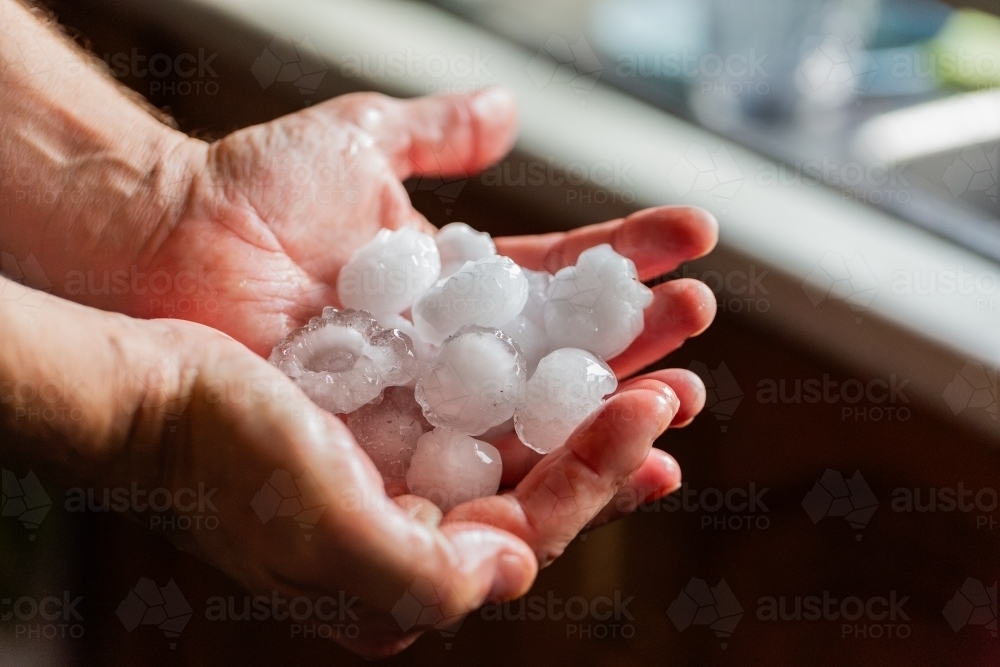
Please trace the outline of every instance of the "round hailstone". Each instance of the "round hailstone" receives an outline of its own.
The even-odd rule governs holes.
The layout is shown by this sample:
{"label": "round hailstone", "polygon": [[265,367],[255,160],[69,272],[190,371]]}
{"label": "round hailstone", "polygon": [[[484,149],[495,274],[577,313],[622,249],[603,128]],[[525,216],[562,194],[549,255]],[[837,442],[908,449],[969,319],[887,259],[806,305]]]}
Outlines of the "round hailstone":
{"label": "round hailstone", "polygon": [[365,405],[348,415],[347,424],[358,443],[368,453],[386,483],[404,480],[419,438],[433,428],[423,416],[420,406],[414,398],[413,389],[395,386],[386,388],[380,398]]}
{"label": "round hailstone", "polygon": [[502,470],[502,464],[499,452],[494,446],[459,432],[443,428],[437,428],[420,437],[406,476],[406,482],[411,493],[430,500],[445,512],[462,503],[478,498],[495,494],[499,488]]}
{"label": "round hailstone", "polygon": [[497,254],[496,247],[492,239],[488,233],[477,231],[465,223],[459,222],[453,222],[442,227],[435,238],[440,253],[441,263],[441,277],[445,278],[455,273],[468,261],[474,261]]}
{"label": "round hailstone", "polygon": [[623,352],[641,332],[644,326],[643,311],[653,300],[652,291],[640,282],[634,263],[613,250],[609,244],[600,244],[581,253],[575,266],[563,268],[554,275],[548,291],[548,301],[544,307],[545,327],[551,348],[575,347],[587,350],[605,359],[609,359]]}
{"label": "round hailstone", "polygon": [[544,308],[548,299],[547,292],[553,276],[545,271],[536,271],[522,268],[528,280],[528,298],[524,307],[520,314],[530,320],[542,329],[545,327]]}
{"label": "round hailstone", "polygon": [[367,313],[355,310],[340,311],[328,306],[321,316],[312,318],[307,325],[293,331],[273,347],[269,360],[296,383],[317,405],[333,413],[350,413],[378,397],[386,386],[406,384],[413,379],[417,361],[409,338],[397,330],[385,330]]}
{"label": "round hailstone", "polygon": [[412,311],[414,325],[422,339],[438,345],[465,325],[475,325],[492,328],[498,328],[517,316],[523,310],[528,294],[528,281],[520,267],[509,258],[501,256],[491,256],[472,262],[467,262],[460,270],[420,296],[414,305]]}
{"label": "round hailstone", "polygon": [[411,321],[398,314],[381,315],[376,318],[379,324],[386,329],[397,329],[408,336],[411,340],[417,359],[417,363],[414,370],[414,378],[418,377],[436,357],[439,346],[431,344],[420,337]]}
{"label": "round hailstone", "polygon": [[526,370],[523,355],[507,335],[498,330],[468,325],[442,344],[436,361],[416,380],[415,396],[429,422],[435,426],[448,428],[471,435],[483,433],[510,418],[525,386]]}
{"label": "round hailstone", "polygon": [[543,358],[529,381],[515,412],[515,430],[522,441],[531,448],[543,454],[562,446],[577,427],[581,423],[603,403],[603,398],[617,389],[617,379],[608,365],[594,354],[581,349],[563,348],[553,352]]}
{"label": "round hailstone", "polygon": [[339,299],[345,307],[365,310],[376,315],[400,313],[410,307],[419,295],[434,285],[440,274],[440,257],[434,238],[411,227],[404,227],[394,231],[382,228],[371,241],[357,250],[340,272],[337,285]]}
{"label": "round hailstone", "polygon": [[547,335],[544,329],[524,315],[520,315],[500,328],[519,346],[524,355],[527,375],[530,378],[542,357],[549,351]]}

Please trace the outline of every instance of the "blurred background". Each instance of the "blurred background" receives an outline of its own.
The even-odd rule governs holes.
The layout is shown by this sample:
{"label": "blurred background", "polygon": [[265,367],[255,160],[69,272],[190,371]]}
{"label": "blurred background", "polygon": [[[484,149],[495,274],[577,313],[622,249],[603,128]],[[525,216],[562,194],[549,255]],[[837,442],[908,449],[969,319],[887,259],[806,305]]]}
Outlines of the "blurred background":
{"label": "blurred background", "polygon": [[[522,130],[515,152],[487,173],[407,182],[415,206],[437,225],[459,219],[494,234],[546,232],[613,218],[649,205],[684,203],[704,206],[719,218],[723,233],[718,251],[669,275],[702,278],[716,292],[720,314],[711,329],[659,364],[693,369],[710,388],[707,409],[692,425],[657,442],[680,461],[686,480],[681,491],[613,525],[582,537],[540,577],[526,600],[472,614],[456,629],[430,633],[390,664],[771,665],[998,664],[997,601],[1000,469],[997,366],[1000,361],[1000,86],[1000,3],[988,0],[962,5],[925,0],[447,0],[431,3],[378,0],[76,0],[54,0],[47,5],[118,80],[170,114],[183,130],[210,139],[350,91],[377,90],[402,96],[509,86],[521,102]],[[186,528],[156,515],[133,524],[112,513],[76,511],[71,492],[21,470],[3,470],[0,527],[0,665],[361,664],[326,638],[357,631],[350,620],[234,620],[245,595],[238,585],[168,544],[163,533]],[[29,611],[50,594],[77,611],[49,621]],[[120,607],[150,581],[159,592],[138,612]],[[206,613],[220,598],[231,610],[224,620]]]}

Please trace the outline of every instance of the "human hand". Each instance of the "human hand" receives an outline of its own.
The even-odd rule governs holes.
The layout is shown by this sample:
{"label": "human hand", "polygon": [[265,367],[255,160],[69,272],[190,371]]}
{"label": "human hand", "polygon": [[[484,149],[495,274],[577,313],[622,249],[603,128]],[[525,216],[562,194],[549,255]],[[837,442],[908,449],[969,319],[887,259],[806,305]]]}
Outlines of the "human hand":
{"label": "human hand", "polygon": [[[139,267],[142,274],[175,276],[207,273],[216,309],[174,313],[226,332],[263,356],[277,340],[337,299],[335,285],[340,268],[379,228],[412,225],[434,230],[412,207],[400,180],[415,174],[454,175],[480,169],[506,153],[513,139],[515,112],[512,98],[501,90],[474,96],[443,96],[401,101],[374,94],[350,95],[235,133],[211,145],[185,172],[194,173],[183,211],[177,221],[157,232],[156,242],[144,242]],[[626,218],[565,233],[497,239],[498,251],[529,268],[553,271],[574,262],[582,250],[605,241],[636,262],[641,279],[650,280],[713,248],[718,228],[712,216],[695,208],[667,208],[644,210]],[[676,462],[663,451],[649,449],[650,439],[634,453],[619,451],[620,463],[628,469],[598,483],[591,498],[572,498],[581,514],[562,524],[559,539],[547,544],[533,543],[542,562],[549,562],[586,523],[600,523],[630,511],[639,503],[673,490],[679,479]],[[654,362],[709,325],[715,313],[714,295],[698,281],[683,279],[656,285],[642,337],[610,363],[622,380]],[[572,446],[529,475],[542,459],[511,436],[497,443],[504,461],[503,486],[534,485],[551,469],[564,476],[576,461],[565,460]],[[632,380],[626,387],[662,390],[665,384],[681,404],[674,409],[676,426],[690,421],[704,403],[704,389],[695,375],[675,368]],[[185,302],[186,294],[177,292],[131,293],[123,310],[146,318],[165,314],[164,305]],[[602,511],[609,488],[619,495]],[[620,438],[608,431],[599,447]],[[649,410],[639,410],[637,420],[647,423]],[[528,540],[524,529],[504,524]]]}
{"label": "human hand", "polygon": [[[0,405],[0,423],[5,431],[4,454],[15,455],[67,482],[106,488],[167,488],[175,498],[182,489],[216,488],[217,526],[169,533],[175,542],[259,594],[311,598],[358,599],[349,611],[357,616],[357,636],[335,638],[350,649],[368,656],[389,655],[404,648],[439,619],[403,625],[391,612],[409,590],[433,590],[438,597],[443,620],[452,622],[489,600],[506,600],[525,594],[537,571],[536,550],[568,541],[583,525],[585,515],[546,516],[523,538],[498,527],[512,512],[480,513],[475,521],[451,515],[442,522],[439,512],[408,497],[389,499],[375,468],[340,420],[312,404],[288,378],[237,342],[211,328],[178,320],[137,320],[63,301],[0,278],[0,325],[10,336],[0,352],[0,387],[13,378],[19,386],[44,386],[57,367],[64,392],[15,392]],[[643,387],[624,387],[589,427],[580,430],[567,447],[574,457],[550,457],[548,482],[557,470],[574,483],[586,474],[576,496],[580,506],[605,503],[661,431],[673,420],[679,404],[669,389],[650,381]],[[309,506],[322,508],[308,539],[294,520],[261,521],[252,501],[276,470],[289,474],[308,490]],[[529,508],[541,508],[555,488],[526,479],[514,492]],[[43,423],[23,415],[53,414]],[[619,447],[605,446],[612,436]]]}

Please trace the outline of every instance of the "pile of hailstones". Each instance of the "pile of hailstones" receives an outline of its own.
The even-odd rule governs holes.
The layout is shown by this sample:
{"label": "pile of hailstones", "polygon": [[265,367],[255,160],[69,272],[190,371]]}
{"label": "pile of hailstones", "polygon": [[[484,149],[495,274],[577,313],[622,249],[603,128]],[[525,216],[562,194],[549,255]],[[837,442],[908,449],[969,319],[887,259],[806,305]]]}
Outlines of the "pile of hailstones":
{"label": "pile of hailstones", "polygon": [[582,252],[576,263],[553,274],[523,268],[507,257],[498,255],[491,237],[459,222],[444,226],[436,237],[408,228],[380,231],[372,241],[358,250],[340,272],[337,291],[345,310],[330,308],[276,344],[269,359],[323,409],[347,415],[346,423],[388,484],[405,482],[409,492],[429,499],[445,511],[462,502],[498,492],[503,464],[494,443],[514,430],[522,443],[543,454],[555,450],[617,388],[617,380],[605,361],[624,351],[644,328],[643,309],[651,303],[653,293],[639,281],[635,265],[605,243]]}

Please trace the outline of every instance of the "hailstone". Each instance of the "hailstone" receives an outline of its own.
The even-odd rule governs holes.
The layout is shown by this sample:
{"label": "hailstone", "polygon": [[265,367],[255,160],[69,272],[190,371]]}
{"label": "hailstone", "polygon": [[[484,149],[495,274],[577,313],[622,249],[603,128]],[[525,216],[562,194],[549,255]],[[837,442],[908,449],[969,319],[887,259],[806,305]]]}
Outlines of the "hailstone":
{"label": "hailstone", "polygon": [[498,255],[492,239],[461,222],[444,226],[434,238],[413,228],[379,231],[372,241],[358,249],[340,272],[337,288],[344,310],[329,308],[276,344],[269,358],[321,408],[347,415],[347,425],[387,482],[433,501],[445,511],[462,502],[498,492],[503,465],[498,450],[486,441],[498,441],[513,431],[526,446],[544,454],[558,449],[617,387],[617,379],[605,360],[623,352],[644,329],[644,309],[652,303],[653,293],[640,282],[634,263],[605,244],[583,251],[575,264],[552,274],[520,267],[511,258]]}
{"label": "hailstone", "polygon": [[564,267],[555,274],[549,287],[544,311],[545,327],[551,349],[574,347],[587,350],[605,359],[610,359],[624,351],[643,330],[644,322],[643,310],[653,302],[653,292],[639,281],[635,265],[631,260],[615,252],[609,244],[602,244],[581,252],[575,266]]}
{"label": "hailstone", "polygon": [[468,262],[459,270],[419,297],[412,309],[413,321],[418,333],[423,339],[438,345],[465,325],[499,328],[519,314],[527,301],[528,291],[528,280],[521,268],[509,258],[495,255],[472,262]]}
{"label": "hailstone", "polygon": [[435,284],[440,275],[441,263],[439,251],[432,237],[412,227],[404,227],[394,231],[382,228],[370,242],[358,249],[342,268],[337,283],[338,296],[344,307],[365,310],[374,315],[397,314],[409,308],[420,294]]}
{"label": "hailstone", "polygon": [[497,254],[496,247],[492,239],[488,233],[475,231],[471,226],[461,222],[453,222],[442,227],[434,239],[440,252],[441,264],[441,278],[446,278],[456,272],[468,261],[474,261]]}
{"label": "hailstone", "polygon": [[445,512],[455,506],[473,499],[495,494],[499,488],[502,471],[502,464],[499,451],[492,445],[459,432],[445,428],[437,428],[420,437],[406,476],[407,485],[411,493],[430,500]]}
{"label": "hailstone", "polygon": [[474,326],[468,326],[444,342],[435,361],[416,381],[415,396],[429,422],[436,426],[449,428],[471,435],[480,434],[510,418],[513,414],[516,403],[524,389],[526,378],[526,370],[523,356],[509,337],[498,330]]}
{"label": "hailstone", "polygon": [[425,419],[411,388],[394,386],[385,389],[381,397],[365,405],[348,415],[347,424],[358,443],[366,452],[375,464],[386,483],[404,480],[419,439],[423,434],[431,430],[432,426]]}
{"label": "hailstone", "polygon": [[399,331],[383,329],[369,313],[355,310],[338,310],[328,306],[319,317],[312,318],[307,325],[293,331],[276,345],[268,359],[296,383],[318,406],[335,413],[349,413],[378,397],[386,386],[406,384],[413,379],[417,360],[410,339]]}
{"label": "hailstone", "polygon": [[582,422],[603,403],[603,398],[617,389],[617,379],[608,365],[596,355],[581,349],[563,348],[553,352],[543,358],[525,388],[515,412],[515,429],[522,442],[540,453],[548,453],[563,445],[576,428]]}

